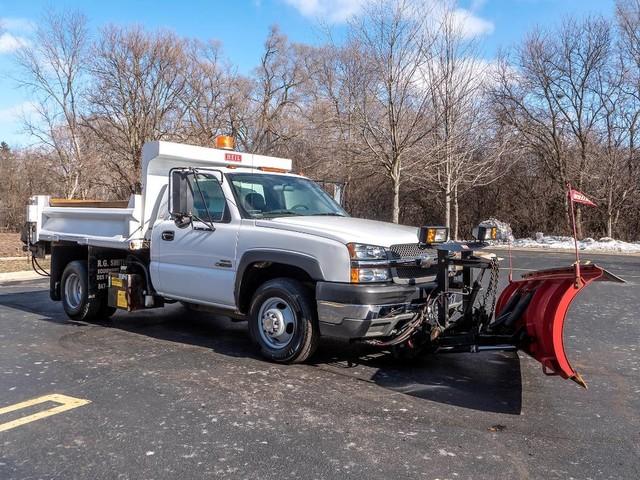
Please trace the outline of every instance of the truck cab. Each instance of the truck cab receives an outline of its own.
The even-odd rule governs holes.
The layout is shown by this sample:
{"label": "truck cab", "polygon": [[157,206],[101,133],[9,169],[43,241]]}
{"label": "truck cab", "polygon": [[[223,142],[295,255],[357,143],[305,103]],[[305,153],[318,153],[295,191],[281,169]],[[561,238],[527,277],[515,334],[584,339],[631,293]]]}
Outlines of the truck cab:
{"label": "truck cab", "polygon": [[[208,148],[165,142],[152,142],[143,147],[142,194],[132,196],[125,206],[92,201],[59,201],[43,195],[31,198],[23,240],[36,257],[51,253],[50,292],[52,299],[61,301],[68,316],[87,321],[113,314],[117,308],[131,310],[160,307],[166,303],[180,301],[187,310],[209,310],[248,322],[250,335],[268,360],[288,363],[305,361],[314,351],[321,335],[355,340],[390,337],[409,320],[435,286],[434,250],[418,243],[418,228],[350,217],[321,187],[306,177],[291,173],[291,160],[243,153],[221,148]],[[438,229],[434,234],[444,241],[447,233]]]}

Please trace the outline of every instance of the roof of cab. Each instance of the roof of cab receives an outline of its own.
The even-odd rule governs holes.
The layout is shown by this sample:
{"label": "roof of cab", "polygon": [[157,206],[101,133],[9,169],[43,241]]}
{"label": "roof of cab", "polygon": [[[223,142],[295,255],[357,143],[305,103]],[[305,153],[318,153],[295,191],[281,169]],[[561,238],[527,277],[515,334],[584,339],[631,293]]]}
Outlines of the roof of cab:
{"label": "roof of cab", "polygon": [[248,153],[161,141],[153,141],[145,144],[143,148],[142,161],[143,173],[152,175],[167,174],[170,169],[182,166],[199,167],[240,167],[257,168],[261,167],[272,168],[288,172],[292,170],[292,163],[290,159],[266,156]]}

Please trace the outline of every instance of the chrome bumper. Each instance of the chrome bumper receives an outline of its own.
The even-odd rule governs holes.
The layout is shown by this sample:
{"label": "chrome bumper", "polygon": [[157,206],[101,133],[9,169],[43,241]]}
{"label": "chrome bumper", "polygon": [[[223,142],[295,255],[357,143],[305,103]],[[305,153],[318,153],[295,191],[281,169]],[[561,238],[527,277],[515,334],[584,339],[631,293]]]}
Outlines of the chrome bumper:
{"label": "chrome bumper", "polygon": [[382,284],[350,284],[326,282],[317,282],[316,287],[316,296],[320,335],[351,339],[382,337],[388,336],[400,323],[409,320],[422,304],[421,300],[425,298],[429,291],[435,289],[435,283],[427,283],[419,285],[399,285],[394,283]]}
{"label": "chrome bumper", "polygon": [[396,327],[399,322],[403,322],[412,318],[415,308],[411,304],[377,305],[342,304],[325,301],[317,301],[319,323],[321,335],[351,339],[381,337],[388,336]]}

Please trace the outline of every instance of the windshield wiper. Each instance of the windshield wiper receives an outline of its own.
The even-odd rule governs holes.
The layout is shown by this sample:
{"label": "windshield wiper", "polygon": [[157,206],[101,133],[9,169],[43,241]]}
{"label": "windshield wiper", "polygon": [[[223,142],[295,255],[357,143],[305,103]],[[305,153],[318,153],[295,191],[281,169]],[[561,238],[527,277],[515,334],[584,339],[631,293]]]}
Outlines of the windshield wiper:
{"label": "windshield wiper", "polygon": [[298,212],[290,210],[283,209],[281,210],[274,210],[266,212],[263,213],[263,218],[268,218],[272,216],[289,215],[293,215],[298,216],[302,215]]}
{"label": "windshield wiper", "polygon": [[313,216],[337,216],[344,217],[344,215],[336,212],[329,212],[325,213],[317,213],[311,215]]}

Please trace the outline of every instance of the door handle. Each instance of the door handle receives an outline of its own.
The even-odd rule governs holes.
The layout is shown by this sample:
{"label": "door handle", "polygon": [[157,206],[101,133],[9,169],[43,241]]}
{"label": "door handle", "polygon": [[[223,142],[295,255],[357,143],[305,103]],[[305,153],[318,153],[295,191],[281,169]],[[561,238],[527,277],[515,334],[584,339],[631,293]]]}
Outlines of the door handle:
{"label": "door handle", "polygon": [[174,231],[163,231],[161,235],[162,240],[166,241],[170,241],[174,240]]}

